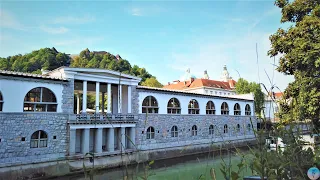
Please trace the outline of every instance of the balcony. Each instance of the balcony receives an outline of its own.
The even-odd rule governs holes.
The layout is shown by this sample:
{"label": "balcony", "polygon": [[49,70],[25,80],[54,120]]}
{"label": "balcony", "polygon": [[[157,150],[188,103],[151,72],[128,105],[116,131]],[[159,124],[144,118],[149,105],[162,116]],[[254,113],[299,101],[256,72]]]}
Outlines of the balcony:
{"label": "balcony", "polygon": [[129,114],[73,114],[69,115],[69,123],[110,123],[119,123],[130,122],[132,123],[137,121],[138,120],[138,116],[137,115]]}

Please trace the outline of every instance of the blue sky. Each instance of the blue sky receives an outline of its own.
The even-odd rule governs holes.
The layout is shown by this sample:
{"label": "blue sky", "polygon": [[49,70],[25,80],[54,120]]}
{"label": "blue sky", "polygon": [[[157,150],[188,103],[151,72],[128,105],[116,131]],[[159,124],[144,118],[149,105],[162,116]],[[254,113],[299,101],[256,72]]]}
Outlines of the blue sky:
{"label": "blue sky", "polygon": [[0,1],[0,57],[18,54],[24,54],[43,47],[54,47],[59,51],[72,54],[76,54],[86,48],[99,51],[106,51],[117,54],[135,64],[144,67],[164,84],[180,78],[188,67],[196,77],[201,77],[206,69],[211,79],[219,79],[222,71],[223,65],[227,65],[230,74],[236,81],[240,76],[250,81],[259,81],[258,74],[258,66],[256,62],[256,42],[258,45],[260,81],[270,86],[265,70],[270,77],[274,76],[274,83],[283,90],[293,78],[274,72],[273,60],[266,55],[270,45],[268,37],[280,27],[287,27],[288,25],[280,24],[281,10],[275,6],[273,0],[235,0],[213,1],[110,1],[67,1]]}

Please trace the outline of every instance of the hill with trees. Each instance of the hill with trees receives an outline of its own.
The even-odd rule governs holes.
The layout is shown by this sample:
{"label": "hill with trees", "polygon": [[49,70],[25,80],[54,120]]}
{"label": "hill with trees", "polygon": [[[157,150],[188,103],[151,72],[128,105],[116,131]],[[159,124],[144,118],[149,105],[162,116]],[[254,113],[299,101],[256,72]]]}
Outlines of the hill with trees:
{"label": "hill with trees", "polygon": [[59,52],[54,48],[42,48],[42,49],[33,51],[24,55],[19,54],[5,58],[0,58],[0,69],[5,70],[41,74],[41,70],[52,70],[62,66],[79,67],[94,68],[98,68],[112,70],[121,72],[127,74],[136,76],[142,78],[140,83],[147,86],[156,87],[162,87],[162,84],[144,68],[142,68],[136,65],[132,66],[127,59],[122,59],[120,55],[114,55],[108,52],[104,51],[93,51],[91,52],[88,48],[80,52],[79,55],[71,56],[68,54]]}

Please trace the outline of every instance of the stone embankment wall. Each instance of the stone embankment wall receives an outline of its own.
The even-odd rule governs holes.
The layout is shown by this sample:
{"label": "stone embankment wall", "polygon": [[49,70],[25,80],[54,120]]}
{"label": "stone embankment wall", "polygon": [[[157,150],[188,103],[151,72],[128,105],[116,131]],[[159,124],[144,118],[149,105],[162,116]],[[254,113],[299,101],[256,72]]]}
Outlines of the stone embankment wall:
{"label": "stone embankment wall", "polygon": [[[68,115],[64,114],[56,113],[0,113],[0,120],[1,124],[0,129],[0,136],[1,140],[0,145],[0,167],[6,167],[34,163],[53,161],[57,160],[60,158],[64,158],[65,156],[68,144],[67,143],[67,123]],[[47,147],[37,148],[30,148],[30,142],[32,134],[39,130],[41,130],[47,133]]]}
{"label": "stone embankment wall", "polygon": [[[214,115],[183,115],[179,114],[175,115],[159,114],[140,114],[136,129],[136,146],[141,150],[150,150],[174,147],[192,146],[193,145],[210,144],[218,142],[226,142],[232,140],[245,140],[254,138],[254,132],[252,127],[256,129],[257,122],[255,117],[249,116],[236,116]],[[147,139],[147,131],[148,127],[153,127],[155,131],[154,139]],[[178,137],[172,137],[171,130],[172,126],[177,126],[178,130]],[[197,135],[192,135],[192,126],[197,125]],[[210,125],[214,125],[214,132],[210,134],[209,129]],[[227,130],[225,129],[225,125],[227,125]],[[240,129],[237,128],[239,123]]]}

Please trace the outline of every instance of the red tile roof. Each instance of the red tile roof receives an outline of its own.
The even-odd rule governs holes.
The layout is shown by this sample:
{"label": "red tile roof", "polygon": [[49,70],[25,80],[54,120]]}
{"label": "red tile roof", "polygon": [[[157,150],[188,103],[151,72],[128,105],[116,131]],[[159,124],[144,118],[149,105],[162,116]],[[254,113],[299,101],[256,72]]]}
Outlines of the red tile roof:
{"label": "red tile roof", "polygon": [[236,81],[232,80],[230,80],[230,83],[228,82],[219,81],[207,79],[195,79],[191,84],[190,81],[178,81],[178,82],[167,85],[166,85],[162,88],[166,89],[181,90],[191,88],[205,87],[218,88],[229,90],[233,90],[236,83]]}
{"label": "red tile roof", "polygon": [[283,93],[281,92],[274,92],[275,99],[276,97],[277,99],[282,97],[283,95]]}

